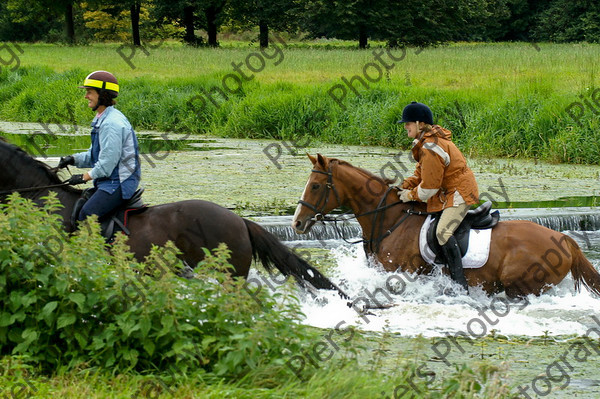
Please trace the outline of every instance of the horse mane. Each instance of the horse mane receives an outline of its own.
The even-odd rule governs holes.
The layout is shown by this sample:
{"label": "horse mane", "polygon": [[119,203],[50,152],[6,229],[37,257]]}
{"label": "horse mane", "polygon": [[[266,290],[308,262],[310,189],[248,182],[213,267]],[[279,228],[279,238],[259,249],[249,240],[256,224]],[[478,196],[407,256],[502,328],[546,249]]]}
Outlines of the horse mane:
{"label": "horse mane", "polygon": [[[5,138],[0,136],[0,148],[6,148],[8,151],[13,153],[16,159],[20,160],[24,164],[29,166],[33,169],[41,172],[49,179],[51,184],[60,184],[62,181],[56,172],[49,166],[45,163],[34,158],[20,147],[8,142]],[[82,191],[69,186],[65,186],[64,189],[74,192],[80,192]]]}
{"label": "horse mane", "polygon": [[355,169],[365,176],[370,180],[374,180],[379,182],[384,185],[388,186],[396,182],[397,178],[391,179],[385,179],[381,177],[376,175],[370,171],[360,167],[357,167],[346,161],[335,158],[330,158],[330,162],[334,161],[341,165],[346,165],[351,167]]}

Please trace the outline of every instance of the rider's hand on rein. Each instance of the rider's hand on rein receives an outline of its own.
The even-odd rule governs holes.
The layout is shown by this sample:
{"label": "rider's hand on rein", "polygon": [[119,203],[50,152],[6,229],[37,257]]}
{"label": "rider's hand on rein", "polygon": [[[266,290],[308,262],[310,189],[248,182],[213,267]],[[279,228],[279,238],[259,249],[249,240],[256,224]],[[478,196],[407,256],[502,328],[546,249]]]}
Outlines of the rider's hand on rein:
{"label": "rider's hand on rein", "polygon": [[400,189],[397,194],[399,198],[402,202],[408,202],[413,201],[413,199],[411,194],[411,190],[407,189]]}
{"label": "rider's hand on rein", "polygon": [[67,167],[69,165],[74,165],[74,157],[72,156],[68,156],[64,157],[61,157],[58,165],[57,168],[60,169]]}
{"label": "rider's hand on rein", "polygon": [[69,184],[70,185],[76,185],[86,183],[86,180],[84,180],[83,175],[84,174],[75,174],[77,175],[72,175],[65,183]]}

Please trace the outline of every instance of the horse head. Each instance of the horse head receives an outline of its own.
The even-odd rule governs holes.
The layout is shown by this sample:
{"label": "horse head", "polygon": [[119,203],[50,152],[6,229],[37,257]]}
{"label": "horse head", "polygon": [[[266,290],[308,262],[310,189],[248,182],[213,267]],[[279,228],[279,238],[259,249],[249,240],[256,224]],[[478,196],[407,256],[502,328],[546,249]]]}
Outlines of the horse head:
{"label": "horse head", "polygon": [[317,220],[321,220],[324,215],[341,206],[349,206],[356,215],[371,208],[376,207],[379,200],[385,193],[391,181],[385,180],[363,169],[355,167],[349,163],[335,158],[328,158],[318,153],[316,157],[308,155],[313,165],[312,170],[294,215],[292,225],[296,232],[300,234],[307,233]]}
{"label": "horse head", "polygon": [[[24,197],[38,197],[44,190],[21,190],[39,187],[45,187],[51,185],[60,185],[62,182],[55,169],[50,167],[46,164],[34,158],[19,147],[7,142],[3,137],[0,141],[0,191],[5,192],[10,190],[21,191]],[[82,192],[80,190],[70,187],[63,187],[61,191],[77,194]]]}
{"label": "horse head", "polygon": [[337,207],[341,205],[340,200],[339,193],[333,182],[332,162],[326,157],[318,153],[316,158],[308,154],[307,155],[313,164],[313,168],[310,175],[301,198],[298,202],[298,205],[293,218],[292,225],[296,232],[300,234],[307,233],[317,220]]}

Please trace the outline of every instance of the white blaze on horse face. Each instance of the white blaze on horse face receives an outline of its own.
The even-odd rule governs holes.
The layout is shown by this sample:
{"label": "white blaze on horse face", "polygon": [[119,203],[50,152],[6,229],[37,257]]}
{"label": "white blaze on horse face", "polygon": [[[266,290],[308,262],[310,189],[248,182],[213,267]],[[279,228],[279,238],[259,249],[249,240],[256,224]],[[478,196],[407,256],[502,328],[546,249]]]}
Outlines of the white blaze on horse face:
{"label": "white blaze on horse face", "polygon": [[[298,219],[298,217],[302,209],[303,205],[299,202],[295,211],[292,223],[292,226],[295,227]],[[309,178],[306,183],[305,188],[301,197],[300,200],[304,201],[307,193],[310,182],[310,178]]]}

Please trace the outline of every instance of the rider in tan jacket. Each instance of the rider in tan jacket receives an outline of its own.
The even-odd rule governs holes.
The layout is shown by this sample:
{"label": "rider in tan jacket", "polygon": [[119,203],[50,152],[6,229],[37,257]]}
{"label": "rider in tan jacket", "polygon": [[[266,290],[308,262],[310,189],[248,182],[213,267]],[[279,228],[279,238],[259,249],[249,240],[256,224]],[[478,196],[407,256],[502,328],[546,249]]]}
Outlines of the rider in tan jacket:
{"label": "rider in tan jacket", "polygon": [[404,202],[413,201],[427,202],[427,212],[443,211],[435,233],[446,258],[451,277],[468,291],[468,287],[462,266],[462,260],[459,247],[453,234],[463,220],[471,205],[478,203],[479,194],[477,184],[473,173],[469,168],[463,155],[451,140],[451,132],[433,123],[433,116],[431,110],[424,104],[413,102],[404,108],[400,123],[404,123],[408,136],[414,139],[412,153],[417,164],[414,175],[405,179],[398,194],[399,198]]}

